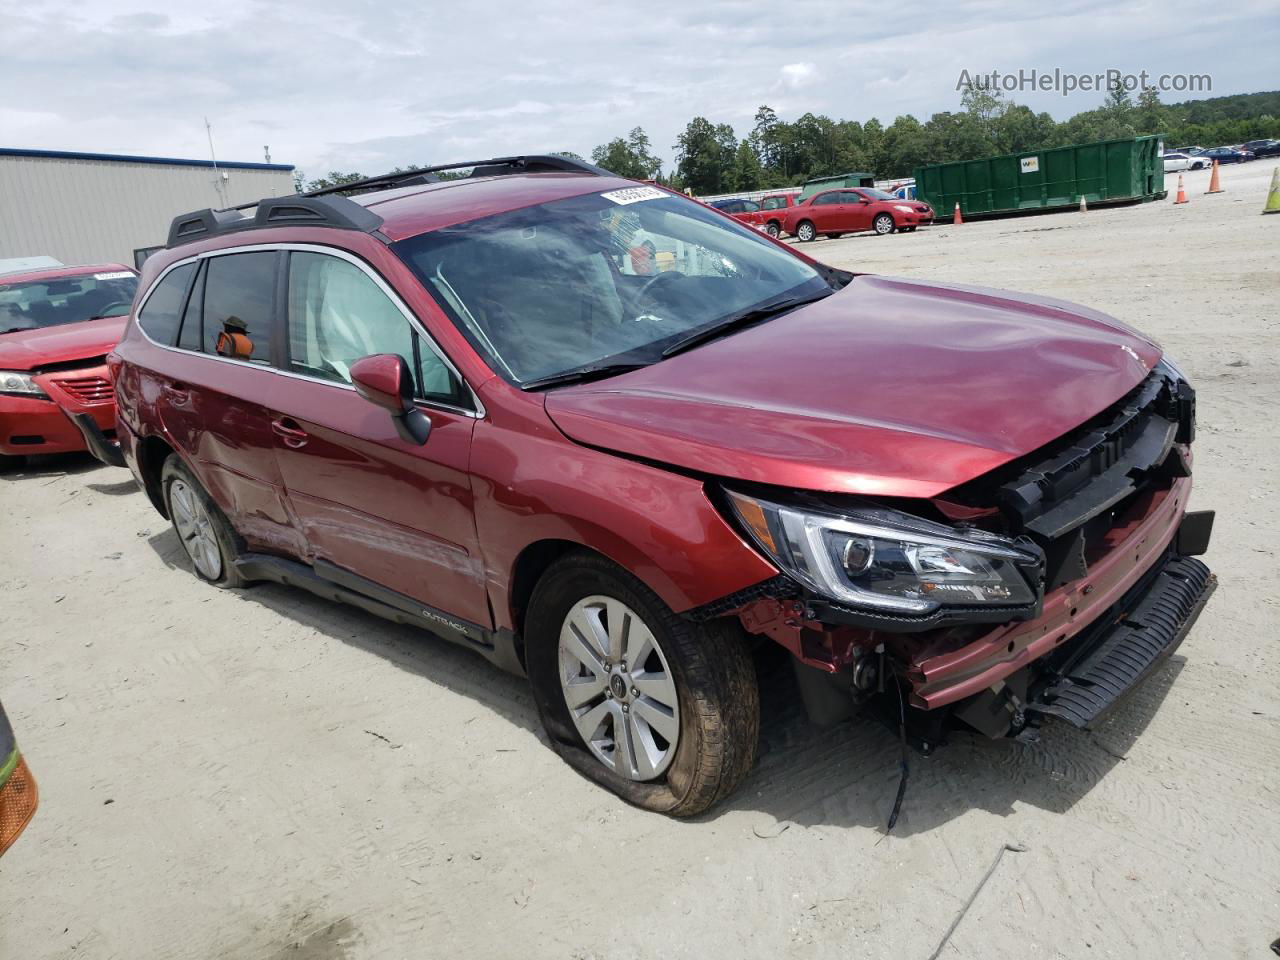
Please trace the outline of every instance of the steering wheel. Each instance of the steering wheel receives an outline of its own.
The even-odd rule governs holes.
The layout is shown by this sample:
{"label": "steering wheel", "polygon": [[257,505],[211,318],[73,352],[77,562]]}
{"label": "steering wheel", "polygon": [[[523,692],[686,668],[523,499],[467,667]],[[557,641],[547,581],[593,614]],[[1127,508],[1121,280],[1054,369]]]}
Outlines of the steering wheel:
{"label": "steering wheel", "polygon": [[673,282],[685,279],[686,275],[676,270],[671,270],[658,273],[645,282],[637,293],[636,300],[638,316],[650,314],[647,308],[649,301],[653,299],[653,291],[661,285],[669,285]]}
{"label": "steering wheel", "polygon": [[104,318],[111,316],[110,311],[115,308],[122,307],[127,311],[132,306],[131,301],[114,301],[101,307],[99,312],[95,314],[94,318]]}

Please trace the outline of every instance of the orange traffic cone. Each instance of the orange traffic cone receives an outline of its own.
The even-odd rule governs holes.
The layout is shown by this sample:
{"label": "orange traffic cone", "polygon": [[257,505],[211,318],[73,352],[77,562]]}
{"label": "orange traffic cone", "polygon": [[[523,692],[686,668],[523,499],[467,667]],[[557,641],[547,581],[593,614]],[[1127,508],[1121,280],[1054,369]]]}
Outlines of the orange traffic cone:
{"label": "orange traffic cone", "polygon": [[1224,192],[1220,185],[1219,178],[1219,162],[1215,159],[1212,164],[1212,171],[1210,184],[1206,194],[1212,194]]}
{"label": "orange traffic cone", "polygon": [[1184,204],[1189,203],[1184,188],[1183,177],[1180,173],[1178,181],[1178,186],[1177,195],[1175,200],[1175,204]]}
{"label": "orange traffic cone", "polygon": [[956,202],[954,210],[953,221],[953,225],[961,225],[964,223],[959,202]]}

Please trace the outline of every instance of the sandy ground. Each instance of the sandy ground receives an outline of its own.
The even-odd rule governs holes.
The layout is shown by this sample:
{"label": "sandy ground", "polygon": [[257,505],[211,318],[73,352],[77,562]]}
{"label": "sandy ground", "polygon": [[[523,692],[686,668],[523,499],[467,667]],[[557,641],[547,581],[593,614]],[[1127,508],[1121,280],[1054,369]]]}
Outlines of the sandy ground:
{"label": "sandy ground", "polygon": [[204,587],[188,573],[175,537],[124,473],[77,458],[47,459],[0,477],[0,536],[7,558],[1,596],[0,692],[42,787],[36,821],[0,864],[0,958],[56,958],[338,958],[929,957],[1006,842],[1028,847],[1007,853],[942,952],[942,957],[1263,957],[1280,933],[1280,730],[1276,506],[1280,217],[1260,217],[1272,165],[1224,169],[1225,194],[1204,197],[1207,174],[1186,176],[1191,201],[953,226],[884,238],[866,235],[812,244],[812,252],[840,266],[1047,293],[1096,305],[1158,337],[1200,388],[1196,506],[1220,511],[1210,560],[1223,584],[1182,650],[1093,736],[1051,728],[1037,746],[960,737],[929,761],[916,760],[900,827],[883,836],[899,773],[895,738],[868,720],[818,732],[800,718],[780,681],[767,697],[762,761],[731,804],[696,822],[676,822],[629,808],[576,775],[543,745],[525,684],[432,637],[273,585],[233,594]]}

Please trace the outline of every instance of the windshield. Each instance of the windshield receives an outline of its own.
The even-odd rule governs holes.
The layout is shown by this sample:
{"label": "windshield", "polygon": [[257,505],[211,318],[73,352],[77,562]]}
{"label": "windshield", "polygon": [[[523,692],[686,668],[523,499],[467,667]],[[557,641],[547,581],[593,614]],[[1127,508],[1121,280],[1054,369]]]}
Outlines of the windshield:
{"label": "windshield", "polygon": [[785,295],[807,298],[831,289],[816,270],[763,237],[760,232],[738,224],[700,204],[650,187],[635,187],[555,201],[445,228],[396,243],[392,248],[409,266],[495,371],[517,385],[600,362],[656,362],[667,346],[698,330]]}
{"label": "windshield", "polygon": [[70,324],[100,317],[114,317],[128,315],[137,286],[137,276],[129,271],[107,271],[73,276],[8,284],[0,282],[0,334]]}
{"label": "windshield", "polygon": [[876,188],[864,188],[859,191],[864,195],[873,200],[891,200],[900,199],[893,194]]}

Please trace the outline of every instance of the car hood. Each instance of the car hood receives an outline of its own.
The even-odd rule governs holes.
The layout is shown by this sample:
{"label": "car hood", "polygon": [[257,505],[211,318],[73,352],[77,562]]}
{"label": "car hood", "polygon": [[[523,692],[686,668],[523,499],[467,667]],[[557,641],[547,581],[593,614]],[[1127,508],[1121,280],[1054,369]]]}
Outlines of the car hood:
{"label": "car hood", "polygon": [[0,369],[26,371],[52,364],[105,355],[118,343],[124,332],[129,317],[122,316],[9,333],[0,335]]}
{"label": "car hood", "polygon": [[1051,442],[1118,400],[1142,380],[1162,356],[1159,347],[1111,317],[1064,301],[988,289],[923,283],[905,279],[861,275],[831,297],[642,369],[603,381],[548,391],[545,402],[549,416],[568,437],[581,443],[705,474],[803,489],[887,496],[931,497]]}

